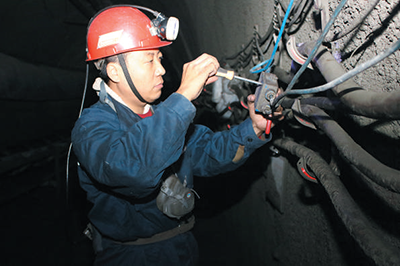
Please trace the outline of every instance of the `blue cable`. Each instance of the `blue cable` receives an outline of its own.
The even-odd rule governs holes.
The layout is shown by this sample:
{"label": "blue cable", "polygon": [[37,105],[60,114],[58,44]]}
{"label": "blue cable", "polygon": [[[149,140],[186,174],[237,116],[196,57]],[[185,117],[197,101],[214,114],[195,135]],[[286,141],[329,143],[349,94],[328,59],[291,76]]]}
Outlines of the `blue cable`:
{"label": "blue cable", "polygon": [[[278,37],[275,44],[274,49],[269,60],[264,61],[258,64],[252,68],[250,69],[250,73],[259,73],[265,71],[266,69],[268,73],[270,70],[269,68],[273,61],[273,59],[277,50],[281,37],[283,33],[286,22],[291,10],[294,0],[291,0],[289,5],[286,11],[284,19],[281,27],[279,33]],[[267,64],[267,66],[262,68],[261,67],[265,65]]]}
{"label": "blue cable", "polygon": [[330,28],[338,15],[345,4],[346,4],[347,0],[342,0],[338,6],[337,7],[333,15],[325,27],[322,33],[318,39],[312,51],[309,55],[306,61],[297,72],[286,89],[286,91],[290,91],[301,74],[302,74],[314,57],[320,45],[321,45],[325,38]]}
{"label": "blue cable", "polygon": [[385,51],[379,55],[368,61],[351,70],[339,77],[323,85],[312,88],[306,89],[298,89],[290,91],[286,91],[278,96],[274,101],[274,105],[279,102],[280,102],[282,98],[288,95],[312,94],[328,90],[344,82],[372,66],[378,63],[382,60],[390,55],[399,49],[400,49],[400,39],[395,44],[390,47]]}

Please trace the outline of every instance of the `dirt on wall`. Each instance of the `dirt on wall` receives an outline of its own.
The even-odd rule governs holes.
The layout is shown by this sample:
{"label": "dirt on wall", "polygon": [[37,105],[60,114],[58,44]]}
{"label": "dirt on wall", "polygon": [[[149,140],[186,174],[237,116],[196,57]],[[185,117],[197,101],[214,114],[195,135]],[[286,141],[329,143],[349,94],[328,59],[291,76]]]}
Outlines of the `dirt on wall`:
{"label": "dirt on wall", "polygon": [[[346,70],[350,70],[378,55],[392,45],[400,36],[400,1],[389,0],[381,1],[349,0],[339,13],[325,39],[332,44],[332,52],[336,52],[338,59]],[[243,46],[249,42],[254,35],[255,26],[261,37],[266,31],[274,17],[274,1],[260,1],[254,0],[244,3],[240,0],[224,1],[210,1],[190,2],[188,6],[193,25],[193,30],[199,41],[197,54],[207,52],[219,58],[237,53]],[[354,77],[355,82],[367,90],[388,92],[400,89],[400,52],[399,50],[381,62]],[[308,13],[305,21],[293,35],[296,39],[296,43],[300,43],[317,40],[323,30],[318,15],[320,11],[316,3],[320,2],[327,6],[327,20],[330,18],[341,1],[337,0],[331,1],[314,1],[305,9]],[[285,70],[290,72],[291,64],[291,58],[283,52],[279,66]],[[279,10],[278,15],[284,17],[284,12]],[[283,0],[284,5],[288,5],[290,0]],[[242,74],[250,75],[247,69]]]}
{"label": "dirt on wall", "polygon": [[[353,69],[361,63],[366,61],[374,57],[388,48],[400,37],[400,13],[398,13],[400,6],[398,1],[359,1],[351,0],[342,10],[330,31],[329,39],[334,38],[335,35],[344,36],[336,41],[341,52],[343,60],[343,66],[347,69]],[[386,59],[362,73],[353,78],[359,85],[368,90],[385,91],[400,90],[400,52],[397,51]],[[336,7],[339,1],[332,1],[330,8],[331,12]]]}
{"label": "dirt on wall", "polygon": [[[345,5],[330,31],[330,37],[334,38],[335,35],[344,36],[336,41],[343,59],[342,64],[345,69],[350,70],[382,53],[397,41],[400,36],[400,2],[392,0],[380,1],[359,1],[351,0]],[[354,77],[354,81],[363,88],[370,91],[389,92],[396,90],[400,90],[400,50],[396,52],[379,63]],[[390,121],[374,128],[376,131],[397,139],[400,138],[400,121]],[[364,127],[373,124],[376,120],[360,117],[353,118]],[[333,1],[329,4],[331,13],[340,1]]]}
{"label": "dirt on wall", "polygon": [[[217,253],[229,242],[232,246],[224,253],[223,262],[229,261],[231,265],[250,265],[375,265],[349,234],[332,207],[321,186],[313,186],[299,176],[297,169],[292,168],[298,158],[290,158],[294,160],[284,164],[285,173],[280,169],[273,169],[274,164],[270,163],[265,175],[266,179],[258,179],[241,201],[222,212],[219,216],[208,219],[207,223],[215,225],[215,230],[218,234],[211,234],[215,245],[204,244],[201,248]],[[334,22],[325,40],[332,44],[331,50],[344,69],[349,71],[380,54],[396,42],[400,35],[399,28],[399,1],[383,1],[349,0]],[[202,52],[207,52],[219,57],[236,53],[253,37],[255,24],[261,36],[265,34],[273,16],[274,1],[262,1],[252,0],[243,5],[244,1],[238,0],[224,1],[206,0],[196,2],[195,8],[190,11],[194,21],[196,32],[201,42],[199,46]],[[398,169],[400,156],[399,152],[400,124],[398,120],[374,119],[352,114],[350,121],[337,120],[358,144],[388,166]],[[398,199],[385,188],[371,189],[353,176],[354,172],[349,168],[342,168],[342,177],[360,208],[366,213],[381,237],[399,248],[398,227],[396,221],[398,215],[390,208],[385,209],[381,202],[389,202],[398,207]],[[365,90],[385,94],[400,90],[399,60],[400,50],[352,79]],[[318,19],[319,11],[315,6],[315,2],[323,2],[327,4],[326,11],[330,18],[341,1],[337,0],[332,1],[309,1],[311,5],[304,22],[294,34],[297,44],[317,40],[324,28]],[[315,148],[318,138],[310,137],[313,143],[307,143],[309,131],[292,127],[293,136]],[[281,53],[279,68],[290,72],[292,59],[285,53]],[[286,185],[283,190],[272,191],[278,185],[262,184],[276,180]],[[262,154],[263,164],[270,158],[270,153]],[[286,207],[279,211],[270,202]],[[245,179],[255,174],[244,173],[241,178]],[[226,241],[226,237],[218,238],[218,235],[231,236],[232,240]],[[378,199],[375,194],[377,190],[385,200]],[[221,265],[220,261],[214,264],[208,262],[203,265]],[[325,146],[319,150],[322,154],[328,150]],[[249,77],[249,70],[240,73]],[[218,254],[207,259],[215,261]],[[289,0],[282,0],[283,4],[288,6]],[[279,14],[282,18],[285,13],[281,10]],[[255,60],[250,67],[260,62]],[[200,220],[198,229],[203,225]]]}
{"label": "dirt on wall", "polygon": [[[331,51],[337,60],[347,72],[366,62],[372,59],[386,50],[397,41],[400,36],[400,2],[392,0],[381,1],[349,0],[340,11],[337,17],[334,21],[325,39],[326,42],[331,44]],[[368,91],[387,93],[400,90],[400,51],[395,52],[377,64],[362,72],[356,75],[353,79],[360,87]],[[296,42],[300,43],[318,39],[323,29],[317,16],[324,10],[319,8],[326,4],[326,12],[330,14],[326,17],[326,22],[331,18],[340,2],[340,0],[333,1],[314,1],[314,5],[304,24],[296,34]],[[351,115],[351,118],[363,127],[369,127],[379,134],[396,139],[400,139],[400,120],[394,120],[377,123],[377,120],[365,117]],[[317,9],[316,2],[322,3]]]}

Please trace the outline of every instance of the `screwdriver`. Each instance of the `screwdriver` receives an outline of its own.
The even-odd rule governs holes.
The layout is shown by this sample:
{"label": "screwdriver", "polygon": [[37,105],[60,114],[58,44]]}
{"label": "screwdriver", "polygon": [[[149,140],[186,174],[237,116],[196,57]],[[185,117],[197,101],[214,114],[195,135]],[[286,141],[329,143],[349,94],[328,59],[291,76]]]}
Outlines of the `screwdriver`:
{"label": "screwdriver", "polygon": [[260,82],[259,82],[249,79],[245,78],[235,75],[234,71],[230,70],[222,69],[224,68],[219,68],[216,74],[216,76],[225,78],[229,80],[232,80],[233,78],[244,81],[252,83],[259,85],[264,85]]}
{"label": "screwdriver", "polygon": [[[249,79],[245,78],[235,75],[234,71],[230,70],[222,69],[224,68],[219,68],[217,71],[216,76],[222,77],[228,79],[228,80],[232,80],[233,78],[244,81],[252,83],[259,85],[263,85],[263,83],[259,82]],[[265,133],[267,135],[269,135],[271,130],[272,122],[269,118],[267,121],[267,123]]]}

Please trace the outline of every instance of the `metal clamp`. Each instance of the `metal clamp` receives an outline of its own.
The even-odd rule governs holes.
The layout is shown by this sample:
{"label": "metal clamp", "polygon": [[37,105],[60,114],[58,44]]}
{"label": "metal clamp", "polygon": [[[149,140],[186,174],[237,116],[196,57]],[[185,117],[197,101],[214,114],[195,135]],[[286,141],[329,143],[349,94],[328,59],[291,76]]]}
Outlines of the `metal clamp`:
{"label": "metal clamp", "polygon": [[308,181],[310,181],[314,183],[318,183],[318,181],[315,176],[313,172],[309,170],[305,161],[304,157],[301,157],[297,163],[297,168],[301,176]]}
{"label": "metal clamp", "polygon": [[263,72],[262,72],[260,76],[260,80],[262,83],[262,85],[257,87],[256,89],[255,96],[256,96],[255,101],[255,108],[256,112],[258,112],[262,113],[266,115],[272,114],[273,111],[272,104],[276,96],[279,87],[278,86],[278,80],[277,76],[271,73]]}
{"label": "metal clamp", "polygon": [[[288,41],[286,44],[287,50],[289,55],[292,59],[292,60],[301,65],[302,65],[306,62],[307,58],[302,55],[298,52],[294,36],[290,36]],[[313,68],[311,64],[310,63],[307,67],[313,70]]]}

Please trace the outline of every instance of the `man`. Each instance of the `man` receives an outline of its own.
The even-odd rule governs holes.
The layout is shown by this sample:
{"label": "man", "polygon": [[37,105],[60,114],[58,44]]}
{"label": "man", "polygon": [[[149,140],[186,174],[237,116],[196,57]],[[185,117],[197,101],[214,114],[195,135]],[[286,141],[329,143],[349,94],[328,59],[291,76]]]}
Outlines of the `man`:
{"label": "man", "polygon": [[194,220],[192,213],[194,197],[190,190],[193,186],[193,174],[200,176],[211,176],[233,170],[242,165],[252,152],[269,141],[271,137],[263,134],[267,120],[254,112],[254,95],[248,96],[250,117],[241,124],[228,131],[214,133],[206,127],[192,124],[196,110],[191,101],[197,98],[205,85],[217,80],[216,73],[219,67],[218,61],[212,56],[205,54],[184,65],[181,86],[164,101],[156,106],[150,105],[161,96],[165,71],[161,63],[162,54],[159,48],[171,44],[155,34],[155,23],[133,6],[113,6],[102,11],[91,20],[88,29],[88,61],[94,61],[100,72],[101,79],[96,79],[93,88],[98,92],[100,100],[82,113],[72,132],[72,144],[80,165],[78,169],[81,187],[87,192],[87,198],[93,205],[89,214],[96,256],[95,265],[195,265],[198,254],[196,242],[190,230],[193,226]]}

